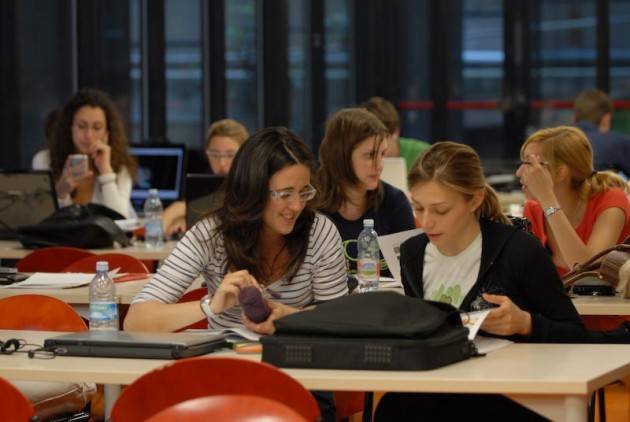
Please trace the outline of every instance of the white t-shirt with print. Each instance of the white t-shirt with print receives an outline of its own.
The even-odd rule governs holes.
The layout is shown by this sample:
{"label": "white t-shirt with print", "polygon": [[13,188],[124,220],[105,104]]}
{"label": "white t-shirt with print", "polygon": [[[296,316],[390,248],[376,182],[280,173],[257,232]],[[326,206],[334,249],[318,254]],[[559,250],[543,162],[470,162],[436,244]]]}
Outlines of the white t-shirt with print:
{"label": "white t-shirt with print", "polygon": [[447,256],[440,253],[438,249],[433,243],[429,242],[425,250],[424,258],[423,279],[424,299],[448,303],[455,307],[459,308],[465,297],[477,280],[480,266],[482,247],[482,237],[480,233],[466,249],[454,256]]}

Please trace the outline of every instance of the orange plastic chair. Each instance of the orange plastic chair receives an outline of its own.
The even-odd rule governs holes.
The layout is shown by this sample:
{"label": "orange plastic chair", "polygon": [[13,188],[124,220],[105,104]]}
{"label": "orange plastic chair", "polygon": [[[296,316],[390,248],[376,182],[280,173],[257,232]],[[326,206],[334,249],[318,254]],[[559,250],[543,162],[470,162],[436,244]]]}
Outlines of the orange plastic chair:
{"label": "orange plastic chair", "polygon": [[149,274],[149,271],[142,261],[132,256],[121,253],[107,253],[90,256],[77,261],[64,268],[64,272],[94,272],[98,261],[108,261],[110,270],[117,268],[120,268],[120,273],[142,273]]}
{"label": "orange plastic chair", "polygon": [[3,420],[12,421],[28,421],[33,420],[35,413],[34,409],[27,398],[17,389],[11,384],[2,378],[0,378],[0,407],[2,410],[2,416]]}
{"label": "orange plastic chair", "polygon": [[[52,331],[67,331],[76,332],[88,330],[88,326],[78,313],[71,306],[60,300],[50,296],[31,294],[23,294],[0,299],[0,329]],[[49,385],[43,387],[50,396],[42,396],[41,392],[42,386],[37,387],[36,402],[30,404],[39,418],[45,420],[74,412],[80,412],[87,404],[94,389],[82,383],[58,383]],[[6,418],[3,409],[1,420],[20,420],[15,418]],[[29,389],[27,384],[36,382],[21,382],[23,387]],[[0,393],[0,398],[5,396]]]}
{"label": "orange plastic chair", "polygon": [[94,255],[94,253],[83,249],[71,247],[48,247],[35,250],[19,260],[16,265],[18,271],[23,272],[61,272],[69,265],[78,260]]}
{"label": "orange plastic chair", "polygon": [[[207,288],[199,288],[187,292],[179,299],[178,303],[190,302],[192,301],[199,300],[208,293]],[[182,328],[175,331],[180,332],[190,329],[208,329],[208,319],[203,319]]]}
{"label": "orange plastic chair", "polygon": [[336,404],[337,421],[342,421],[356,414],[364,411],[365,392],[334,391],[335,404]]}
{"label": "orange plastic chair", "polygon": [[0,329],[25,330],[54,331],[68,331],[75,332],[88,330],[88,326],[78,313],[69,305],[62,301],[53,297],[43,295],[31,294],[23,294],[0,299]]}
{"label": "orange plastic chair", "polygon": [[167,422],[183,420],[190,422],[222,421],[229,422],[239,422],[263,420],[267,422],[308,422],[305,418],[289,407],[281,403],[262,397],[250,395],[219,395],[217,396],[204,397],[185,401],[170,407],[156,414],[147,420],[147,422]]}
{"label": "orange plastic chair", "polygon": [[309,421],[313,421],[321,416],[317,403],[311,393],[293,378],[269,364],[237,358],[202,357],[180,360],[149,372],[136,380],[124,390],[112,408],[111,420],[115,422],[145,420],[168,407],[187,400],[201,397],[228,394],[243,394],[263,397],[286,404]]}

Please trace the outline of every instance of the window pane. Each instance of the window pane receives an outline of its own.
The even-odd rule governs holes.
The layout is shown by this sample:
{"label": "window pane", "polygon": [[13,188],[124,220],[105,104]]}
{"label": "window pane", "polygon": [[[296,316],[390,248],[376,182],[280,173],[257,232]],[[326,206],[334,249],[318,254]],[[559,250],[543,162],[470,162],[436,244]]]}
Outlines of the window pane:
{"label": "window pane", "polygon": [[166,0],[165,5],[165,49],[167,137],[171,142],[184,143],[194,148],[203,144],[202,120],[202,91],[201,32],[201,13],[199,0]]}
{"label": "window pane", "polygon": [[141,31],[141,23],[140,0],[130,0],[129,7],[130,18],[129,22],[130,28],[130,49],[129,56],[130,68],[129,75],[131,87],[130,97],[129,136],[130,142],[135,142],[137,143],[142,141],[142,60],[140,35]]}
{"label": "window pane", "polygon": [[327,93],[327,114],[331,114],[340,108],[348,106],[354,102],[350,81],[351,69],[350,65],[352,61],[351,52],[352,38],[348,0],[326,0],[324,13],[325,43],[325,74]]}
{"label": "window pane", "polygon": [[[589,0],[548,0],[539,2],[540,17],[531,29],[532,49],[532,91],[534,98],[543,99],[573,100],[582,90],[594,87],[596,83],[596,2]],[[533,112],[533,128],[571,123],[572,110],[545,108],[537,112]]]}
{"label": "window pane", "polygon": [[[626,100],[630,99],[630,3],[626,0],[611,0],[610,5],[610,58],[611,62],[610,75],[610,94],[613,99],[618,100]],[[626,108],[622,108],[618,106],[614,114],[613,123],[613,128],[630,134],[630,110]]]}
{"label": "window pane", "polygon": [[254,0],[225,0],[226,72],[227,116],[241,122],[251,131],[258,127],[257,120],[257,104],[258,98],[257,94],[256,43],[256,4]]}
{"label": "window pane", "polygon": [[307,126],[310,120],[310,112],[306,101],[307,77],[306,63],[308,51],[306,49],[306,36],[308,38],[305,8],[306,6],[305,0],[292,0],[288,2],[289,27],[288,46],[289,76],[290,91],[289,96],[289,127],[303,139],[307,139]]}
{"label": "window pane", "polygon": [[[430,39],[429,11],[429,2],[419,2],[415,0],[403,0],[401,4],[401,25],[406,28],[413,28],[413,30],[405,31],[401,41],[400,51],[413,51],[413,54],[406,54],[400,64],[402,77],[402,94],[403,104],[400,108],[401,136],[426,141],[430,141],[430,106],[431,102],[430,83],[426,82],[430,80],[430,68],[431,64],[429,48],[417,48],[428,44]],[[417,109],[423,104],[425,109]]]}
{"label": "window pane", "polygon": [[[502,133],[503,123],[503,112],[495,108],[496,103],[502,94],[504,53],[503,32],[503,12],[501,0],[468,0],[463,3],[461,42],[461,65],[462,69],[460,78],[461,84],[456,84],[452,97],[459,102],[451,103],[450,114],[457,119],[457,123],[452,127],[457,128],[460,124],[462,131],[458,138],[475,148],[484,160],[501,160],[504,156]],[[462,107],[462,111],[453,111],[455,106]]]}

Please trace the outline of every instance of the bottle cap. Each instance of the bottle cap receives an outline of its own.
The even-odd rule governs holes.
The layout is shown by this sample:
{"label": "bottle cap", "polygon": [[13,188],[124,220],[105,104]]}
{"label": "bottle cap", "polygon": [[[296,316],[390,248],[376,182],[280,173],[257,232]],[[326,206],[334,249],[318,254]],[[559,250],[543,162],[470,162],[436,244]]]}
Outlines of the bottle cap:
{"label": "bottle cap", "polygon": [[98,261],[96,264],[96,271],[99,272],[104,271],[108,271],[108,268],[109,266],[107,261]]}
{"label": "bottle cap", "polygon": [[374,225],[374,220],[372,219],[364,219],[363,222],[364,227],[373,227]]}
{"label": "bottle cap", "polygon": [[148,193],[150,194],[148,195],[158,195],[158,189],[154,188],[150,188],[152,189],[149,189]]}

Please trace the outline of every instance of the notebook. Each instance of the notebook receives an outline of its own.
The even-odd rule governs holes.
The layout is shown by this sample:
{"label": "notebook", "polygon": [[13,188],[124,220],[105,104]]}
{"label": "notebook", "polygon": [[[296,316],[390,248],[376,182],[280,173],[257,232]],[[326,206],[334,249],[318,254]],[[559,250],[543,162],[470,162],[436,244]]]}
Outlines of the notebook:
{"label": "notebook", "polygon": [[186,333],[159,333],[137,332],[107,331],[86,331],[47,338],[44,343],[44,348],[62,356],[81,356],[160,359],[175,359],[206,354],[214,351],[227,345],[224,334],[205,335]]}
{"label": "notebook", "polygon": [[0,239],[17,239],[17,226],[22,226],[36,224],[52,214],[58,209],[58,204],[52,174],[48,171],[24,170],[6,170],[0,172]]}
{"label": "notebook", "polygon": [[186,227],[190,228],[197,222],[211,212],[217,209],[222,205],[224,198],[224,194],[222,190],[224,180],[224,176],[208,174],[187,174],[185,187],[186,209]]}

